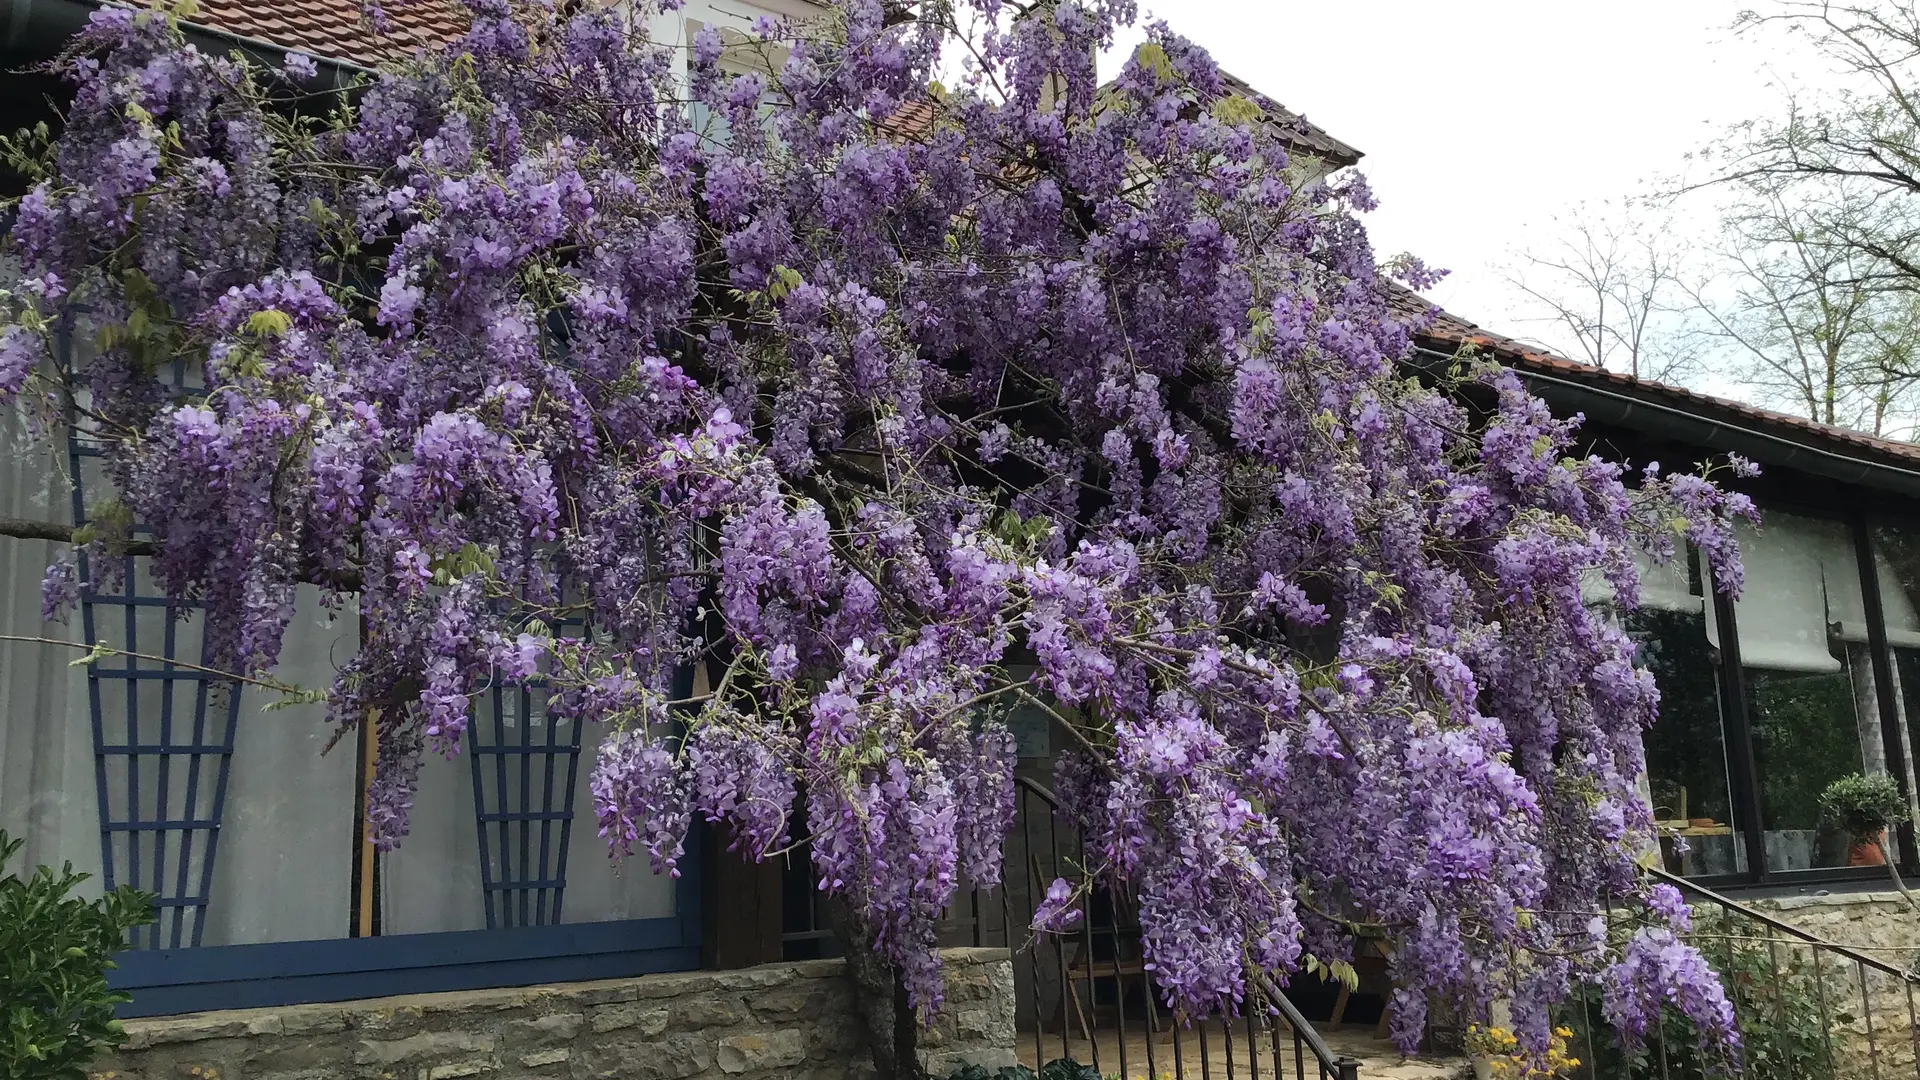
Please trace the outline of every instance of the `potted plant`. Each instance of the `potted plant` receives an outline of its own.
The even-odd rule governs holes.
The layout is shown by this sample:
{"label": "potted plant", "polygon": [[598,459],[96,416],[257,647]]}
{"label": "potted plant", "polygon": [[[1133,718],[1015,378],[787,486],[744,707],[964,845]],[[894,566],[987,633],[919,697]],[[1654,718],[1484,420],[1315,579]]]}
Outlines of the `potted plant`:
{"label": "potted plant", "polygon": [[1835,780],[1822,793],[1820,801],[1824,814],[1847,831],[1850,841],[1849,866],[1885,865],[1898,891],[1913,905],[1920,908],[1898,874],[1887,843],[1886,830],[1909,819],[1910,813],[1908,802],[1894,779],[1884,774],[1868,776],[1856,773]]}
{"label": "potted plant", "polygon": [[1886,841],[1886,828],[1908,820],[1909,810],[1906,799],[1893,778],[1883,774],[1868,776],[1856,773],[1836,780],[1825,789],[1819,801],[1827,817],[1845,829],[1852,845],[1849,855],[1849,866],[1884,865],[1889,862]]}
{"label": "potted plant", "polygon": [[1472,1064],[1475,1080],[1491,1080],[1494,1075],[1494,1062],[1498,1060],[1509,1060],[1518,1040],[1503,1027],[1474,1024],[1468,1027],[1465,1034],[1464,1047]]}

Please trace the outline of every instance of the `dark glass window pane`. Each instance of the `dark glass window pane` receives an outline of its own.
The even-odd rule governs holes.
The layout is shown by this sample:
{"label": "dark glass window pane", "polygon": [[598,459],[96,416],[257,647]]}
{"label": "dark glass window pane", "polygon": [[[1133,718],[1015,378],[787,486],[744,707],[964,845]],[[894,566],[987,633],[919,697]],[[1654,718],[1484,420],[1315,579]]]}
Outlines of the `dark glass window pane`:
{"label": "dark glass window pane", "polygon": [[1818,797],[1831,782],[1847,774],[1885,770],[1855,540],[1844,522],[1764,509],[1761,530],[1739,530],[1747,587],[1735,605],[1740,655],[1745,676],[1767,869],[1781,871],[1848,865],[1850,844],[1844,830],[1823,819]]}
{"label": "dark glass window pane", "polygon": [[1854,687],[1850,672],[1802,673],[1747,669],[1748,693],[1769,870],[1788,870],[1848,865],[1848,843],[1844,830],[1824,819],[1818,802],[1821,792],[1836,778],[1863,770],[1861,731],[1856,716]]}
{"label": "dark glass window pane", "polygon": [[1734,809],[1726,780],[1726,737],[1720,725],[1720,683],[1715,652],[1707,642],[1707,621],[1700,611],[1657,611],[1642,609],[1627,614],[1624,624],[1638,651],[1638,660],[1661,689],[1661,718],[1647,732],[1647,793],[1653,801],[1653,817],[1663,824],[1662,848],[1668,871],[1692,876],[1745,872],[1745,852],[1734,831]]}
{"label": "dark glass window pane", "polygon": [[1915,765],[1911,734],[1913,722],[1920,720],[1920,528],[1882,523],[1871,529],[1886,637],[1891,651],[1897,715],[1911,809],[1920,817],[1920,803],[1915,803]]}
{"label": "dark glass window pane", "polygon": [[1637,645],[1637,662],[1650,671],[1661,693],[1660,718],[1645,736],[1649,791],[1656,818],[1663,823],[1663,855],[1669,872],[1695,876],[1744,872],[1744,852],[1734,832],[1720,704],[1716,657],[1706,638],[1705,619],[1695,596],[1695,611],[1641,609],[1626,614],[1622,623]]}

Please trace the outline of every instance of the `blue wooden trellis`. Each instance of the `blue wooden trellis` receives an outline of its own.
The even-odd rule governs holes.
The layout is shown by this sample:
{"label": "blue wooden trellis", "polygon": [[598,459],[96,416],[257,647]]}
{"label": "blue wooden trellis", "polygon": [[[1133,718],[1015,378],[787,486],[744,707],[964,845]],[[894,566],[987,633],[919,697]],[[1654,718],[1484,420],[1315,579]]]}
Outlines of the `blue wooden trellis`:
{"label": "blue wooden trellis", "polygon": [[[475,716],[468,728],[468,753],[472,777],[486,923],[489,928],[560,924],[582,752],[582,725],[546,714],[544,689],[495,687],[489,692],[489,716]],[[692,668],[677,670],[671,693],[682,700],[692,695]],[[583,620],[561,620],[555,631],[587,630]]]}
{"label": "blue wooden trellis", "polygon": [[[122,555],[113,566],[94,566],[83,554],[78,563],[82,628],[89,650],[106,643],[113,651],[86,666],[104,885],[128,884],[155,893],[156,921],[134,932],[109,981],[135,998],[115,1011],[129,1017],[689,970],[700,963],[700,847],[698,834],[690,838],[671,917],[560,924],[582,746],[580,724],[547,722],[540,690],[493,690],[491,720],[468,725],[488,930],[370,937],[315,940],[204,947],[203,943],[242,699],[239,683],[198,669],[212,667],[198,641],[202,604],[171,601],[144,579],[144,559]],[[93,433],[71,416],[67,449],[75,525],[87,522],[86,489],[105,482]],[[77,374],[76,325],[84,310],[65,314],[57,330],[58,361]],[[170,372],[175,389],[189,389],[191,373],[178,361]],[[132,535],[150,535],[137,521]]]}
{"label": "blue wooden trellis", "polygon": [[467,728],[486,923],[487,927],[548,925],[560,923],[582,744],[582,725],[546,715],[544,690],[495,686],[489,694],[490,718],[476,715]]}
{"label": "blue wooden trellis", "polygon": [[[121,555],[116,574],[96,566],[82,553],[78,560],[79,600],[85,644],[91,649],[105,641],[123,651],[86,665],[104,884],[109,890],[123,883],[154,893],[155,920],[130,936],[134,948],[198,946],[204,934],[241,697],[237,683],[179,664],[183,621],[201,606],[172,600],[147,587],[137,559]],[[101,454],[76,417],[69,420],[68,449],[74,523],[86,524],[85,481]],[[75,311],[68,311],[58,327],[57,349],[70,374],[74,371]],[[176,360],[171,375],[176,389],[186,385],[185,363]],[[190,665],[208,667],[204,651]],[[159,653],[148,652],[158,636]],[[146,534],[135,522],[133,535]]]}

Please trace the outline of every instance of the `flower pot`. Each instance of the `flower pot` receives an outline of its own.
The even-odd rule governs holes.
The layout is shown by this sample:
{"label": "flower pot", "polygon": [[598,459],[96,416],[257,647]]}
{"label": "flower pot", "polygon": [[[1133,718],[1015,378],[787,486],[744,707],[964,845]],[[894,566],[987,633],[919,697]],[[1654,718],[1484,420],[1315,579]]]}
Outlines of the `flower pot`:
{"label": "flower pot", "polygon": [[1491,1060],[1484,1056],[1475,1056],[1471,1062],[1475,1080],[1492,1080],[1493,1073]]}
{"label": "flower pot", "polygon": [[1854,841],[1849,851],[1848,866],[1885,866],[1885,858],[1879,842],[1884,836],[1884,829],[1873,837]]}

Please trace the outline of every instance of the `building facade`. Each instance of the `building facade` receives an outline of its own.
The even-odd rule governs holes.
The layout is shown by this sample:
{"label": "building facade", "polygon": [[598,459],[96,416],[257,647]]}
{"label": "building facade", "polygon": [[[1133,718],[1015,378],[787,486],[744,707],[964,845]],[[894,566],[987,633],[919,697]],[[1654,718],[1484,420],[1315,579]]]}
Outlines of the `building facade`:
{"label": "building facade", "polygon": [[[495,691],[480,703],[458,760],[424,769],[406,844],[384,854],[359,841],[370,741],[329,728],[318,705],[262,713],[265,697],[201,670],[197,623],[159,594],[137,558],[90,568],[80,611],[67,626],[43,626],[34,597],[54,543],[1,539],[0,648],[0,825],[28,838],[27,862],[73,862],[103,886],[133,885],[158,895],[158,919],[135,934],[114,981],[135,994],[127,1015],[154,1015],[549,984],[817,959],[833,952],[802,848],[781,864],[747,865],[697,834],[677,880],[607,858],[583,789],[600,733],[548,717],[537,693]],[[1441,314],[1410,366],[1448,361],[1468,345],[1513,366],[1560,414],[1583,413],[1587,448],[1604,456],[1683,468],[1718,453],[1741,452],[1766,471],[1741,485],[1761,504],[1765,527],[1742,533],[1748,585],[1737,602],[1713,594],[1697,554],[1670,568],[1648,567],[1642,608],[1620,615],[1663,693],[1662,721],[1647,734],[1647,793],[1665,827],[1661,849],[1669,870],[1719,887],[1875,880],[1883,871],[1849,866],[1847,838],[1819,816],[1819,791],[1847,772],[1891,773],[1911,795],[1920,706],[1920,450],[1585,367]],[[949,925],[952,946],[1018,945],[1041,883],[1072,872],[1076,842],[1048,812],[1044,796],[1059,735],[1036,709],[1014,716],[1024,789],[1003,890],[964,896]],[[354,9],[319,0],[272,7],[223,0],[202,6],[206,47],[241,47],[267,58],[291,46],[334,57],[338,76],[395,54],[359,29]],[[62,446],[33,450],[18,417],[8,417],[0,469],[0,517],[79,522],[89,495],[103,487],[83,432]],[[1089,937],[1080,959],[1016,957],[1022,1025],[1064,1024],[1071,966],[1124,961],[1125,912],[1109,899],[1089,923],[1108,928],[1105,947]],[[356,619],[303,591],[278,678],[320,687],[356,642]],[[694,0],[654,29],[658,39],[683,43],[705,25],[742,34],[760,14],[805,15],[805,0]],[[8,68],[47,52],[85,16],[86,2],[16,6]],[[425,0],[394,9],[414,37],[429,40],[459,31],[454,6]],[[1353,164],[1359,153],[1315,128],[1297,126],[1305,156],[1327,169]],[[131,653],[75,668],[68,661],[101,642]],[[1895,843],[1902,862],[1915,864],[1914,836],[1904,828]],[[82,312],[67,347],[86,348]]]}

